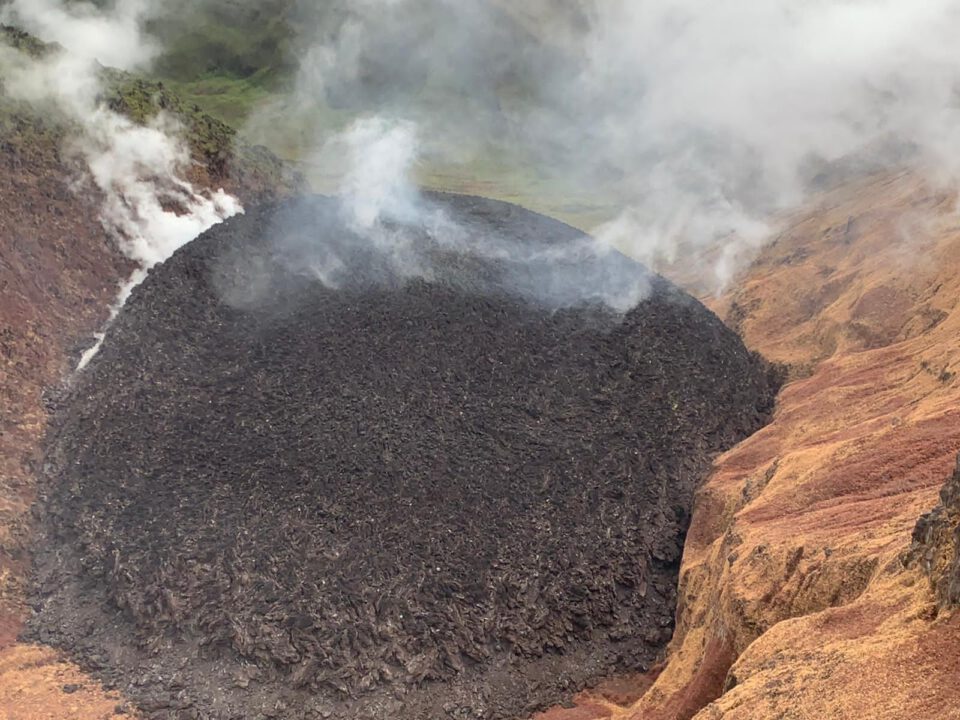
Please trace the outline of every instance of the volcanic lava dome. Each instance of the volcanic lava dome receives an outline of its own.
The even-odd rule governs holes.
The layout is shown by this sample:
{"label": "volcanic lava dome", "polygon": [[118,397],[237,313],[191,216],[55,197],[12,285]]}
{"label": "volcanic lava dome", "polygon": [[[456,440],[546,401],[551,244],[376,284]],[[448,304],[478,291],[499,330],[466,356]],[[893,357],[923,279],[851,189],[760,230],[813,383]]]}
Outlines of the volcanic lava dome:
{"label": "volcanic lava dome", "polygon": [[[670,638],[680,555],[693,494],[713,455],[758,429],[769,417],[775,392],[767,366],[700,303],[616,252],[598,252],[580,231],[511,205],[463,196],[428,195],[414,226],[401,220],[363,232],[350,228],[335,201],[316,197],[267,206],[214,228],[151,272],[108,333],[99,356],[73,380],[48,441],[32,637],[56,645],[133,699],[150,718],[509,718],[555,702],[600,676],[645,667]],[[610,309],[624,296],[645,298],[626,313]]]}

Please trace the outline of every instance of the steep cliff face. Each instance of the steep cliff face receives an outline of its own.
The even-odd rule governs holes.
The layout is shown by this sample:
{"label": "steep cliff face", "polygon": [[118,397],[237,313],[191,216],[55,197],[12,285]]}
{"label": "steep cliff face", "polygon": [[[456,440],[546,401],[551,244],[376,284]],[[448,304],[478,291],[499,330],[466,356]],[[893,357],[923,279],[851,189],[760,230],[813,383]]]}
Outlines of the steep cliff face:
{"label": "steep cliff face", "polygon": [[911,560],[920,565],[930,578],[931,585],[939,605],[947,609],[960,605],[960,455],[952,475],[941,491],[940,496],[941,502],[935,509],[921,517],[914,530]]}
{"label": "steep cliff face", "polygon": [[[757,260],[731,291],[712,303],[742,333],[750,347],[788,365],[794,381],[783,390],[774,423],[719,459],[713,476],[700,491],[683,561],[676,633],[665,668],[647,694],[624,714],[632,718],[902,717],[925,718],[958,717],[956,675],[960,654],[960,621],[938,608],[920,568],[906,562],[915,520],[933,506],[960,445],[958,272],[960,235],[954,216],[955,198],[904,174],[879,177],[822,196],[807,210],[785,220],[783,233]],[[947,521],[956,517],[956,491],[946,489],[946,505],[919,533],[932,542],[926,561],[942,604],[953,593],[950,577],[956,541]]]}

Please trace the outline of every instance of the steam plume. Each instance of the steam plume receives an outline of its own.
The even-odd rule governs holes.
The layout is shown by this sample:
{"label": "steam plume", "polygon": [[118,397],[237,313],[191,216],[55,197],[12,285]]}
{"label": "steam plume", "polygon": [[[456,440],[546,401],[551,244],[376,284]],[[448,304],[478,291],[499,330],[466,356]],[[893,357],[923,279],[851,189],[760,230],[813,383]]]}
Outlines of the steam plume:
{"label": "steam plume", "polygon": [[[292,91],[282,102],[283,118],[293,118],[294,129],[277,122],[277,110],[252,120],[249,131],[284,146],[303,129],[323,175],[337,169],[346,204],[367,219],[395,203],[420,208],[410,191],[426,166],[452,169],[461,176],[505,180],[510,197],[529,175],[545,187],[519,199],[538,208],[571,204],[558,199],[540,203],[550,193],[590,207],[581,223],[600,237],[600,248],[614,246],[656,267],[672,261],[699,268],[705,282],[721,288],[750,253],[775,233],[775,214],[802,201],[809,193],[853,174],[904,164],[919,166],[939,180],[955,183],[958,176],[960,57],[960,7],[955,0],[726,0],[525,0],[524,4],[498,0],[276,0],[268,6],[286,15],[299,35],[293,42],[300,65]],[[59,0],[14,0],[12,8],[24,25],[81,53],[123,67],[141,67],[158,53],[158,45],[139,31],[143,22],[191,7],[264,7],[252,0],[201,0],[191,3],[150,0],[116,0],[110,13]],[[355,152],[378,126],[404,141],[403,163],[368,144],[368,154]],[[406,180],[355,183],[361,176],[383,181],[390,173],[408,174]]]}
{"label": "steam plume", "polygon": [[340,185],[340,194],[349,225],[358,230],[370,230],[385,219],[407,223],[416,217],[417,190],[410,177],[411,170],[417,159],[419,147],[415,126],[410,122],[390,121],[380,117],[358,119],[348,130],[331,141],[331,146],[341,146],[340,151],[346,153],[348,167]]}
{"label": "steam plume", "polygon": [[183,177],[190,162],[189,152],[179,137],[179,128],[174,118],[162,114],[146,126],[138,125],[101,103],[100,61],[123,68],[140,68],[154,56],[158,48],[139,30],[152,4],[143,0],[119,0],[109,12],[84,3],[67,5],[57,0],[15,0],[0,10],[0,20],[18,23],[46,39],[59,41],[63,48],[40,60],[6,47],[0,47],[0,75],[6,95],[61,115],[72,130],[67,149],[84,159],[91,179],[104,196],[100,216],[104,228],[128,257],[137,262],[141,269],[122,287],[113,315],[149,269],[214,224],[243,210],[239,201],[221,190],[211,194],[202,193]]}
{"label": "steam plume", "polygon": [[702,264],[702,273],[717,289],[729,280],[739,260],[771,236],[771,217],[842,174],[911,163],[952,182],[958,178],[960,50],[960,6],[953,0],[906,3],[895,0],[648,0],[540,0],[522,5],[488,0],[369,0],[300,9],[307,46],[291,107],[308,107],[320,98],[331,108],[415,122],[422,155],[432,162],[473,163],[488,155],[508,156],[553,178],[563,178],[620,209],[593,229],[603,240],[654,266],[671,261]]}
{"label": "steam plume", "polygon": [[3,9],[4,22],[14,22],[25,30],[49,42],[55,42],[68,49],[76,57],[95,60],[107,66],[125,70],[134,70],[146,66],[160,50],[155,41],[141,31],[142,25],[160,5],[150,0],[117,0],[110,12],[105,12],[90,2],[75,2],[68,5],[61,0],[11,0],[9,6]]}
{"label": "steam plume", "polygon": [[[520,239],[498,232],[495,218],[490,223],[463,215],[463,224],[448,213],[443,200],[421,191],[411,176],[420,160],[420,144],[413,123],[374,116],[361,118],[327,141],[320,152],[321,161],[342,164],[337,204],[339,219],[312,213],[308,204],[277,215],[270,237],[288,272],[307,273],[328,287],[337,288],[358,277],[386,282],[410,278],[436,279],[445,273],[439,267],[450,254],[493,263],[503,274],[503,290],[552,309],[585,303],[603,303],[617,312],[626,312],[647,295],[651,286],[650,273],[635,263],[628,262],[602,239],[587,238],[569,228],[564,242],[550,243],[547,237]],[[246,308],[258,304],[275,279],[269,270],[250,262],[233,260],[246,278],[240,290],[233,281],[220,288],[226,302]]]}

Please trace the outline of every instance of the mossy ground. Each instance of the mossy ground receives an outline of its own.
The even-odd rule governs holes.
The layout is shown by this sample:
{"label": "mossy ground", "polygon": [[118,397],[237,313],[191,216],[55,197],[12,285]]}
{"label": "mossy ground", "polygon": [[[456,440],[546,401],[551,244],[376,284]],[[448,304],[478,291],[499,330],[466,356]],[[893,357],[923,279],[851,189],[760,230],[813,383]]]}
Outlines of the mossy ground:
{"label": "mossy ground", "polygon": [[[184,135],[195,158],[218,173],[234,158],[258,176],[280,178],[282,162],[297,168],[317,192],[335,192],[339,177],[336,167],[315,158],[316,148],[356,118],[355,111],[333,107],[319,99],[309,108],[291,109],[284,99],[296,72],[291,60],[292,30],[287,0],[271,0],[256,9],[234,14],[229,3],[211,3],[151,29],[163,39],[166,49],[149,78],[105,69],[105,100],[115,110],[142,124],[164,111],[178,118],[185,127]],[[474,151],[458,162],[441,157],[425,157],[415,170],[415,180],[427,189],[481,195],[512,202],[551,215],[582,229],[590,229],[613,216],[617,208],[604,188],[585,189],[568,180],[561,170],[531,159],[521,148],[501,147]],[[64,132],[57,121],[37,115],[21,104],[12,114],[9,101],[0,95],[0,131],[5,139],[27,148],[56,148]],[[18,49],[37,57],[56,48],[14,28],[3,28],[3,40]]]}
{"label": "mossy ground", "polygon": [[[318,147],[357,117],[357,109],[335,107],[321,98],[313,98],[309,108],[293,107],[285,100],[297,74],[293,50],[298,23],[289,0],[268,0],[254,9],[239,10],[226,0],[207,3],[183,17],[154,28],[167,47],[152,76],[189,105],[239,130],[239,136],[252,145],[264,144],[279,157],[298,166],[317,192],[335,192],[339,177],[335,164],[315,160]],[[415,180],[428,189],[480,195],[513,202],[561,219],[584,230],[592,228],[615,215],[616,209],[606,188],[585,189],[568,180],[563,169],[530,158],[521,147],[483,147],[456,162],[440,157],[425,157],[415,173]],[[427,108],[448,100],[450,80],[435,76],[427,78],[417,97],[417,105]],[[521,102],[528,88],[510,83],[498,89],[503,103]]]}
{"label": "mossy ground", "polygon": [[12,47],[33,57],[39,58],[53,51],[56,46],[43,42],[37,38],[17,28],[5,25],[0,25],[0,41]]}
{"label": "mossy ground", "polygon": [[[149,79],[118,70],[106,68],[101,71],[103,88],[100,100],[113,110],[142,125],[164,113],[176,119],[183,127],[182,135],[193,157],[215,178],[240,177],[242,184],[258,188],[271,188],[270,195],[295,190],[303,183],[299,175],[265,147],[254,146],[241,139],[233,127],[207,112],[198,104],[180,96],[173,87],[158,79]],[[0,142],[13,158],[41,155],[53,159],[59,158],[66,138],[70,133],[72,121],[52,108],[39,108],[5,95],[0,84]],[[8,26],[0,26],[0,41],[36,59],[57,51],[57,46],[44,43],[29,34]]]}

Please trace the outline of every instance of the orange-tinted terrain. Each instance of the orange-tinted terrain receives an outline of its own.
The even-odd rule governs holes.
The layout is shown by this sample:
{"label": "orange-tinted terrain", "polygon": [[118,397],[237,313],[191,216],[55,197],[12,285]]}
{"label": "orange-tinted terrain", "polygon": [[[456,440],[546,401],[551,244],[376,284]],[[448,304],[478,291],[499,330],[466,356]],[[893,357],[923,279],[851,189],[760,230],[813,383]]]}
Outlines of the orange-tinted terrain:
{"label": "orange-tinted terrain", "polygon": [[613,717],[635,720],[805,718],[960,718],[960,617],[937,605],[928,577],[910,556],[911,534],[919,516],[933,508],[960,450],[960,311],[960,233],[955,194],[938,191],[909,173],[874,176],[823,195],[781,222],[782,231],[722,297],[705,299],[758,352],[788,366],[792,381],[782,391],[774,423],[717,460],[714,473],[700,491],[684,555],[676,633],[658,676],[639,701],[600,706],[588,695],[579,709],[551,711],[549,720]]}
{"label": "orange-tinted terrain", "polygon": [[[926,573],[907,557],[916,520],[933,507],[960,450],[960,231],[955,195],[937,190],[910,173],[874,176],[824,194],[781,222],[782,231],[723,296],[706,301],[745,337],[748,346],[789,367],[791,382],[783,389],[774,423],[717,460],[715,472],[700,491],[684,557],[676,634],[659,675],[610,683],[580,697],[577,708],[550,710],[543,720],[718,718],[960,718],[960,618],[937,604]],[[3,416],[0,557],[2,577],[0,652],[0,718],[111,718],[121,702],[48,650],[13,644],[24,611],[23,595],[36,450],[45,422],[44,392],[61,383],[81,340],[100,323],[126,265],[110,248],[96,222],[95,198],[84,200],[50,184],[59,160],[24,161],[0,177],[0,218],[7,241],[0,245]]]}

